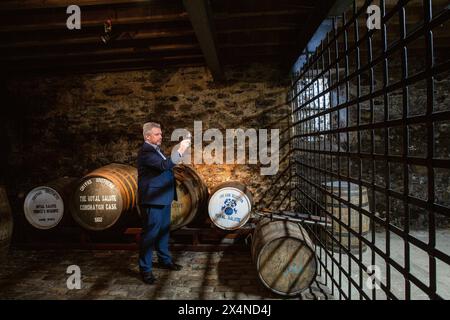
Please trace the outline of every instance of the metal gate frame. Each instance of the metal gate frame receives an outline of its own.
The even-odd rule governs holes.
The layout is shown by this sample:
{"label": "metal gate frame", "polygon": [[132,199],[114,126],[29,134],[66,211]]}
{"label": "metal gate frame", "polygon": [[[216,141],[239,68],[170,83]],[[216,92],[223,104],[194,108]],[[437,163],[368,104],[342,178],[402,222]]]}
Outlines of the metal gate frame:
{"label": "metal gate frame", "polygon": [[[350,252],[350,236],[347,247],[327,229],[318,227],[310,228],[316,243],[319,260],[319,274],[323,276],[333,293],[341,299],[350,299],[354,289],[359,299],[377,299],[381,289],[387,299],[398,299],[391,287],[394,268],[404,279],[404,299],[411,299],[411,283],[417,287],[431,299],[443,299],[437,292],[436,275],[436,259],[450,267],[450,256],[436,248],[436,213],[450,220],[450,207],[436,202],[435,193],[435,169],[450,169],[450,158],[435,158],[434,151],[435,137],[434,131],[435,121],[450,121],[450,108],[444,111],[435,111],[434,78],[450,70],[450,59],[438,64],[435,60],[433,29],[450,21],[449,8],[432,15],[432,0],[423,0],[423,23],[412,31],[406,30],[405,8],[410,0],[399,0],[392,10],[386,11],[386,0],[366,1],[359,9],[355,0],[352,12],[333,19],[333,29],[307,61],[299,73],[294,75],[288,100],[292,108],[290,130],[290,162],[291,166],[290,193],[297,210],[312,215],[324,216],[330,222],[359,240],[358,252]],[[408,48],[412,42],[422,37],[425,39],[425,67],[413,76],[408,73]],[[428,254],[429,278],[426,284],[411,272],[410,245],[414,245]],[[410,210],[412,206],[423,209],[428,219],[428,243],[410,234]],[[420,115],[410,115],[409,87],[419,82],[426,83],[426,112]],[[376,286],[367,287],[367,281],[374,273],[370,266],[362,261],[363,247],[367,247],[371,254],[371,265],[377,265],[376,254],[383,259],[386,267],[385,281],[380,281],[378,291]],[[425,126],[426,154],[420,157],[410,155],[409,126],[418,124]],[[427,193],[421,198],[410,194],[410,165],[426,167]],[[381,10],[381,30],[370,30],[360,36],[360,21],[363,16],[367,20],[367,7],[372,4],[378,4]],[[380,217],[373,208],[368,210],[362,206],[362,189],[366,187],[372,202],[376,196],[383,195],[386,217]],[[390,236],[391,232],[404,240],[404,267],[394,259],[390,250]],[[401,90],[402,104],[402,116],[397,119],[390,119],[389,101],[390,93]],[[404,229],[391,222],[390,206],[393,199],[403,204]],[[359,230],[351,229],[341,218],[341,207],[353,209],[358,214]],[[401,79],[391,84],[389,64],[396,53],[401,57]],[[392,155],[388,146],[394,128],[401,128],[401,154]],[[400,38],[388,46],[387,23],[395,18],[399,19]],[[346,185],[350,194],[350,183],[356,184],[359,188],[359,199],[357,203],[341,196],[342,189],[341,181],[350,182]],[[392,165],[402,166],[403,190],[397,190],[391,186]],[[386,244],[384,249],[375,242],[375,225],[380,226],[386,233]],[[375,130],[384,131],[384,150],[380,153],[375,150]],[[334,216],[323,200],[326,195],[339,206],[339,216]],[[364,237],[361,233],[363,216],[370,219],[371,237]],[[376,179],[376,162],[383,164],[385,185],[380,185]],[[370,93],[361,94],[361,83],[364,73],[369,74]],[[339,194],[333,193],[322,183],[332,180],[339,181]],[[361,110],[364,103],[368,103],[370,118],[367,124],[361,120]],[[370,182],[363,179],[363,161],[370,164],[368,169],[372,172]],[[380,121],[374,120],[374,108],[383,108],[384,118]],[[373,39],[378,34],[381,38],[382,48],[373,49]],[[382,65],[382,79],[375,79],[374,67]],[[362,146],[362,134],[370,132],[370,144]],[[351,108],[356,109],[356,123],[350,124],[349,114]],[[325,249],[324,234],[332,239],[331,250]],[[350,99],[349,90],[354,83],[357,91],[355,99]],[[351,73],[349,63],[354,55],[356,70]],[[352,267],[355,263],[358,269],[358,277],[352,276]],[[351,174],[351,163],[357,167],[357,177]],[[352,137],[357,150],[351,151],[350,142]],[[375,80],[382,82],[382,89],[376,89]],[[383,101],[382,105],[375,106],[374,102],[377,98]],[[348,291],[343,286],[344,281],[348,282]],[[362,47],[366,48],[364,62]]]}

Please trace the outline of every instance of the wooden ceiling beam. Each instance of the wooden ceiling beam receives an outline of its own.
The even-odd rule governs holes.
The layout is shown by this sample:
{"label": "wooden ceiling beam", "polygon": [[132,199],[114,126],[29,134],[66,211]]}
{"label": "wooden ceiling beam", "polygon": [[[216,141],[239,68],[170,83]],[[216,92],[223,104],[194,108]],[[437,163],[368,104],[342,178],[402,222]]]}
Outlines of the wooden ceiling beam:
{"label": "wooden ceiling beam", "polygon": [[[30,41],[23,41],[11,43],[0,43],[0,48],[11,48],[16,49],[20,48],[43,47],[50,47],[70,45],[100,44],[102,44],[100,34],[95,36],[88,36],[82,37],[78,36],[67,38],[60,40],[54,39]],[[128,34],[131,38],[127,36],[116,39],[113,43],[121,42],[128,40],[149,40],[167,38],[172,38],[189,37],[194,36],[194,32],[192,29],[182,30],[172,30],[169,29],[165,30],[149,31],[145,32],[139,31],[134,33],[132,32],[125,32],[122,34]]]}
{"label": "wooden ceiling beam", "polygon": [[67,59],[71,60],[80,59],[84,59],[89,60],[96,57],[103,58],[125,55],[125,56],[136,57],[159,56],[163,56],[173,52],[181,52],[181,54],[186,52],[193,53],[200,53],[200,47],[196,44],[175,44],[169,45],[148,46],[144,48],[139,48],[137,49],[133,47],[122,48],[93,50],[81,52],[74,51],[60,52],[52,52],[52,51],[44,53],[40,52],[35,52],[23,54],[19,54],[19,53],[5,57],[1,57],[3,62],[11,62],[32,60],[38,62],[39,60],[62,59]]}
{"label": "wooden ceiling beam", "polygon": [[244,48],[265,47],[280,47],[291,46],[295,46],[298,44],[294,41],[290,41],[292,42],[272,42],[252,43],[247,43],[243,44],[235,43],[229,43],[221,45],[219,45],[219,48],[223,49],[224,48]]}
{"label": "wooden ceiling beam", "polygon": [[220,62],[214,25],[211,17],[211,13],[208,1],[206,0],[182,0],[188,14],[199,43],[205,58],[206,63],[212,74],[214,79],[219,81],[224,79],[224,74]]}
{"label": "wooden ceiling beam", "polygon": [[[33,48],[36,49],[48,47],[74,46],[79,45],[92,45],[101,44],[100,36],[98,35],[93,36],[89,34],[85,36],[77,35],[67,38],[61,40],[53,38],[40,40],[26,41],[8,42],[0,43],[0,48],[9,49]],[[180,30],[168,29],[162,29],[160,30],[150,31],[124,32],[125,35],[113,41],[115,45],[131,40],[134,41],[138,41],[137,45],[146,40],[173,38],[191,37],[195,35],[194,31],[191,29]],[[234,29],[217,32],[217,36],[236,34],[246,34],[251,35],[257,32],[267,34],[265,33],[293,32],[298,31],[299,27],[291,27],[272,27],[264,28],[242,29]],[[130,38],[126,35],[130,35]]]}
{"label": "wooden ceiling beam", "polygon": [[263,18],[264,17],[244,18],[240,19],[220,20],[216,20],[215,23],[217,33],[227,32],[227,30],[245,29],[247,30],[267,28],[296,28],[302,30],[305,28],[302,21],[308,17],[306,16],[287,16],[284,18],[272,16]]}
{"label": "wooden ceiling beam", "polygon": [[241,1],[219,0],[212,0],[211,5],[213,12],[226,12],[230,13],[237,12],[260,11],[265,10],[267,11],[274,10],[281,8],[292,10],[297,10],[308,11],[313,9],[315,4],[315,0],[278,0],[275,2],[272,0],[249,0]]}
{"label": "wooden ceiling beam", "polygon": [[163,5],[169,2],[176,3],[175,1],[165,0],[75,0],[77,1],[69,0],[24,0],[20,1],[14,0],[4,0],[0,2],[0,11],[36,10],[34,9],[46,9],[65,8],[71,5],[77,5],[81,7],[104,6],[139,5]]}
{"label": "wooden ceiling beam", "polygon": [[[113,19],[113,26],[135,25],[135,26],[148,24],[161,22],[188,21],[188,16],[186,12],[181,12],[183,13],[148,16],[138,17],[128,17],[116,19]],[[4,32],[8,33],[13,32],[33,32],[58,29],[67,30],[67,32],[72,32],[67,29],[66,22],[51,23],[46,23],[18,25],[0,25],[0,32]],[[81,28],[103,28],[103,23],[105,22],[105,18],[100,19],[88,20],[82,20]]]}
{"label": "wooden ceiling beam", "polygon": [[294,31],[299,30],[299,26],[282,26],[278,27],[258,27],[246,29],[242,28],[229,29],[219,30],[218,29],[217,34],[222,34],[241,33],[245,33],[266,32],[275,32]]}
{"label": "wooden ceiling beam", "polygon": [[93,52],[101,50],[119,50],[127,48],[131,48],[137,51],[148,50],[153,47],[153,51],[161,51],[171,47],[175,48],[178,47],[182,48],[191,47],[199,48],[198,44],[195,38],[181,38],[176,41],[172,39],[167,39],[163,41],[141,40],[126,40],[113,42],[107,45],[99,44],[78,44],[58,46],[39,47],[31,48],[3,48],[0,51],[0,57],[11,57],[21,55],[34,54],[38,55],[53,54],[64,54],[72,52],[80,53],[87,52]]}
{"label": "wooden ceiling beam", "polygon": [[118,65],[147,64],[149,63],[154,64],[162,64],[174,62],[192,61],[193,60],[199,61],[203,60],[203,56],[200,54],[192,54],[188,55],[178,55],[172,56],[152,57],[128,58],[126,57],[110,58],[106,60],[87,60],[73,61],[69,59],[66,60],[62,59],[57,61],[50,59],[51,60],[42,61],[38,64],[33,61],[26,61],[16,64],[10,64],[3,66],[4,69],[17,70],[39,70],[76,69],[89,66],[99,68],[106,66]]}
{"label": "wooden ceiling beam", "polygon": [[81,65],[49,66],[45,66],[45,68],[38,68],[32,65],[28,67],[15,68],[12,70],[16,73],[31,74],[37,74],[41,75],[48,74],[52,75],[55,74],[76,74],[112,72],[155,69],[163,69],[179,67],[205,66],[203,56],[200,55],[198,58],[194,58],[178,60],[152,61],[122,61],[120,62],[114,61],[107,63],[91,65],[93,64],[86,65],[80,64]]}
{"label": "wooden ceiling beam", "polygon": [[271,11],[263,11],[249,12],[227,13],[217,13],[212,16],[216,20],[237,19],[246,18],[262,17],[281,16],[296,16],[306,14],[304,13],[308,11],[302,10],[275,10]]}

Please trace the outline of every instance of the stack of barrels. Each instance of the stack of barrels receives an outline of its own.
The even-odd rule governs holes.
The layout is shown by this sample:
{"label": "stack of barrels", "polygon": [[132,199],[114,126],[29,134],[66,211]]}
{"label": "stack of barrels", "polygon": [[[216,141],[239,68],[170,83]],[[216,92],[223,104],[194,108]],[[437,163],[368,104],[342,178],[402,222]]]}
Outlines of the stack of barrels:
{"label": "stack of barrels", "polygon": [[[65,177],[37,186],[27,193],[24,203],[24,212],[27,222],[36,229],[43,230],[55,229],[62,224],[67,225],[67,221],[74,221],[83,228],[90,231],[103,231],[117,225],[136,209],[139,214],[137,182],[137,168],[127,165],[114,163],[99,168],[87,174],[80,179]],[[206,208],[208,199],[208,188],[201,178],[192,167],[185,165],[179,165],[174,168],[178,200],[172,202],[171,217],[171,230],[179,229],[195,220]]]}
{"label": "stack of barrels", "polygon": [[[37,186],[27,193],[24,203],[24,209],[25,217],[29,224],[37,229],[44,230],[53,229],[62,224],[67,226],[67,221],[73,221],[84,229],[92,231],[100,231],[109,229],[135,210],[141,215],[141,210],[138,204],[137,175],[137,168],[128,165],[114,163],[99,168],[87,174],[80,179],[65,177]],[[219,228],[225,230],[235,230],[241,228],[249,221],[253,205],[253,196],[247,187],[239,181],[230,181],[219,184],[213,190],[210,197],[207,186],[192,166],[184,165],[179,165],[174,168],[174,173],[178,199],[171,204],[171,230],[179,229],[203,217],[202,212],[208,211],[210,221]]]}

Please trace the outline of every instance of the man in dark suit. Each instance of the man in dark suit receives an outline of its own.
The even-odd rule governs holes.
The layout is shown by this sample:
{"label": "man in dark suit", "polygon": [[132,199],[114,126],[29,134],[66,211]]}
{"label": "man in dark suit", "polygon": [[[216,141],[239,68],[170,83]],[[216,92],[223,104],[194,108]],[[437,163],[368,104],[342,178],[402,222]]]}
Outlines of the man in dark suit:
{"label": "man in dark suit", "polygon": [[158,257],[159,263],[165,268],[176,271],[182,268],[180,265],[174,263],[170,254],[168,246],[170,226],[171,204],[173,200],[177,200],[176,187],[173,171],[173,167],[180,162],[183,154],[190,145],[190,140],[186,139],[181,142],[177,151],[173,153],[171,157],[164,155],[160,149],[162,138],[161,126],[157,123],[150,122],[143,125],[143,129],[144,143],[138,154],[138,185],[139,203],[141,210],[143,221],[139,257],[139,269],[144,282],[152,285],[156,280],[152,272],[152,259],[153,247],[155,247]]}

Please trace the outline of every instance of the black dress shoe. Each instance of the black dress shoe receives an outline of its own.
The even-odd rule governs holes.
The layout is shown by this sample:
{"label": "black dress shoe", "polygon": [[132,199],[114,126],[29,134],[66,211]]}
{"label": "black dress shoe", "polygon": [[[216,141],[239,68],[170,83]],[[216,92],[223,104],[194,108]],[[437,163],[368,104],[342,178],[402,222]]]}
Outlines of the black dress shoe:
{"label": "black dress shoe", "polygon": [[178,271],[182,269],[182,266],[178,264],[172,263],[168,264],[163,264],[162,267],[164,269],[166,269],[174,271]]}
{"label": "black dress shoe", "polygon": [[152,285],[156,280],[155,276],[150,272],[148,273],[142,272],[141,275],[144,283]]}

